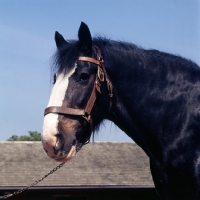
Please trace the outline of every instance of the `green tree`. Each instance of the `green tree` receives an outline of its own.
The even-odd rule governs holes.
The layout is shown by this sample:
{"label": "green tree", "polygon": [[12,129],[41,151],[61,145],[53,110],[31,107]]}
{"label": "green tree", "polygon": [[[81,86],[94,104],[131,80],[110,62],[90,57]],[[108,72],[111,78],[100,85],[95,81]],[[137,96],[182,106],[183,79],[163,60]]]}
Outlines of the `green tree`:
{"label": "green tree", "polygon": [[21,136],[13,135],[8,139],[6,140],[9,141],[41,141],[41,133],[40,133],[36,131],[28,131],[29,135],[23,135]]}

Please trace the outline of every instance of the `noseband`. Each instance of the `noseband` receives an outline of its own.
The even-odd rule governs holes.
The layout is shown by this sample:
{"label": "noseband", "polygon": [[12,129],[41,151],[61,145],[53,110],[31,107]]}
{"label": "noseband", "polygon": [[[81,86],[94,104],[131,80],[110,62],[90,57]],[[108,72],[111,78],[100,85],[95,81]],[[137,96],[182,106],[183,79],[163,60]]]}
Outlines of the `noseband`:
{"label": "noseband", "polygon": [[107,81],[106,82],[107,84],[108,94],[110,98],[110,108],[111,110],[112,103],[113,91],[113,87],[111,81],[110,81],[105,69],[104,62],[103,58],[100,51],[98,47],[96,47],[97,51],[97,59],[96,59],[89,57],[85,57],[81,56],[78,58],[78,62],[79,61],[89,62],[94,64],[97,65],[97,71],[96,78],[95,80],[93,89],[89,99],[85,108],[86,109],[78,109],[66,107],[61,107],[55,106],[47,107],[44,112],[44,116],[50,113],[63,114],[71,115],[76,116],[82,116],[89,124],[90,122],[90,136],[93,130],[93,122],[91,116],[91,112],[92,110],[97,97],[97,90],[100,94],[101,92],[101,82]]}

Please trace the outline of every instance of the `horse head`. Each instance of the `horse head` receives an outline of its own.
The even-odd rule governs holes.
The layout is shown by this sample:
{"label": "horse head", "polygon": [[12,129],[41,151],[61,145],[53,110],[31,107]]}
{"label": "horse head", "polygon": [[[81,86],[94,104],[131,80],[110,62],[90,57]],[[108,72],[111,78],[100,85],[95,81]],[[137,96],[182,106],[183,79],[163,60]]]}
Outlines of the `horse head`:
{"label": "horse head", "polygon": [[42,141],[44,149],[50,158],[54,159],[57,161],[67,161],[85,144],[89,141],[92,132],[97,125],[108,115],[111,105],[112,89],[112,85],[106,72],[102,55],[100,49],[93,44],[92,38],[88,26],[82,22],[78,32],[78,41],[66,41],[60,33],[56,32],[55,35],[55,40],[57,48],[57,51],[55,55],[56,61],[56,72],[54,76],[54,84],[47,108],[45,109],[45,113],[42,136]]}

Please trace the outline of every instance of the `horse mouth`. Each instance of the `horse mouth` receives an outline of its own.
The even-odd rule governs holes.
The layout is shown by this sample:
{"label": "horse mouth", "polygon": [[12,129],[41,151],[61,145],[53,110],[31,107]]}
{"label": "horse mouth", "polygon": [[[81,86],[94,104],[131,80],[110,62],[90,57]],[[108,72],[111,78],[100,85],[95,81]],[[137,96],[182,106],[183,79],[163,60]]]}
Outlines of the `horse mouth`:
{"label": "horse mouth", "polygon": [[66,162],[68,161],[75,156],[82,147],[84,145],[89,143],[89,139],[87,142],[83,143],[78,143],[77,141],[72,145],[70,149],[67,153],[65,152],[61,152],[59,157],[52,157],[55,161],[60,162]]}
{"label": "horse mouth", "polygon": [[63,156],[56,158],[54,158],[55,161],[60,162],[67,162],[68,161],[76,155],[77,151],[76,148],[77,150],[76,145],[73,145],[70,150],[69,153],[68,153]]}

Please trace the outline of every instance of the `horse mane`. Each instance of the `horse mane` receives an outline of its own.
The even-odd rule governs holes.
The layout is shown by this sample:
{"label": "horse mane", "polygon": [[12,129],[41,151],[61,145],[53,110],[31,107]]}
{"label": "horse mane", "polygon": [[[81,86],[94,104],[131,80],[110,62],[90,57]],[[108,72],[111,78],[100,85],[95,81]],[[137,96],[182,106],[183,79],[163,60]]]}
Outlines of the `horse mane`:
{"label": "horse mane", "polygon": [[[112,40],[102,36],[97,35],[93,39],[93,44],[97,46],[101,51],[103,57],[109,59],[114,53],[118,63],[125,58],[134,61],[136,64],[141,58],[148,66],[157,64],[157,62],[164,61],[166,65],[170,63],[173,65],[174,61],[176,61],[175,64],[179,63],[179,67],[184,65],[184,70],[192,72],[194,69],[199,71],[200,70],[198,65],[190,60],[183,58],[179,55],[175,55],[152,49],[146,50],[132,43],[121,41]],[[70,40],[65,44],[58,49],[53,56],[53,64],[52,69],[53,73],[63,71],[67,73],[73,68],[76,61],[79,55],[79,44],[78,40]],[[127,61],[122,61],[125,62]]]}
{"label": "horse mane", "polygon": [[143,52],[143,48],[139,47],[132,43],[127,42],[118,40],[119,41],[109,39],[105,37],[98,36],[93,39],[93,44],[95,44],[101,51],[104,57],[109,58],[110,58],[111,53],[110,49],[112,48],[112,51],[117,52],[119,52],[120,55],[125,55],[126,57],[129,53],[130,55],[137,54],[142,54]]}

